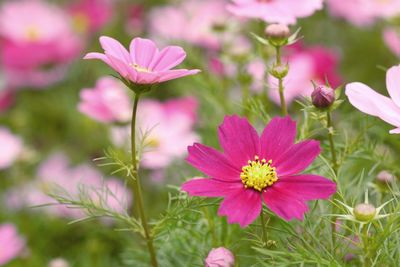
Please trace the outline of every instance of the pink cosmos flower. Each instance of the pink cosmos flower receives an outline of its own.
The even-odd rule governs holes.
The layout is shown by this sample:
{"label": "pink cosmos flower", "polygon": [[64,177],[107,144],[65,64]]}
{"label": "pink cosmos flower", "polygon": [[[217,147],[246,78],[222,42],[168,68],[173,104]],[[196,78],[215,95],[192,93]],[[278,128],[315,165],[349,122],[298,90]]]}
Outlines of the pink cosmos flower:
{"label": "pink cosmos flower", "polygon": [[228,5],[228,10],[234,14],[241,17],[256,18],[262,19],[266,22],[271,23],[292,24],[296,23],[297,18],[302,18],[310,16],[316,11],[322,9],[323,5],[323,0],[299,0],[295,1],[291,0],[232,0],[232,4]]}
{"label": "pink cosmos flower", "polygon": [[235,263],[235,259],[234,256],[231,251],[223,247],[218,247],[220,248],[215,248],[210,251],[206,259],[205,260],[205,267],[233,267]]}
{"label": "pink cosmos flower", "polygon": [[19,256],[23,251],[25,247],[25,241],[18,233],[16,227],[12,224],[7,223],[0,225],[0,266],[4,265],[13,259]]}
{"label": "pink cosmos flower", "polygon": [[7,89],[0,89],[0,113],[6,111],[14,102],[15,94],[14,90],[6,88]]}
{"label": "pink cosmos flower", "polygon": [[247,65],[247,72],[251,75],[252,79],[252,83],[250,87],[251,90],[255,92],[260,92],[263,90],[265,82],[265,78],[267,69],[266,64],[261,58],[257,58],[253,60]]}
{"label": "pink cosmos flower", "polygon": [[18,158],[21,154],[23,149],[23,143],[21,139],[13,134],[7,129],[3,127],[0,127],[0,170],[5,169],[11,166]]}
{"label": "pink cosmos flower", "polygon": [[145,26],[145,9],[143,5],[141,4],[131,4],[128,8],[128,15],[127,19],[125,23],[125,31],[131,36],[135,36],[140,35],[144,32]]}
{"label": "pink cosmos flower", "polygon": [[400,134],[400,66],[394,66],[389,69],[386,74],[386,85],[391,99],[376,92],[366,85],[362,83],[358,82],[351,83],[346,86],[346,94],[351,104],[362,112],[370,115],[375,116],[392,125],[397,128],[390,131],[391,134]]}
{"label": "pink cosmos flower", "polygon": [[98,53],[88,53],[84,59],[99,59],[110,66],[124,78],[136,84],[155,84],[182,77],[195,74],[199,72],[199,70],[176,69],[172,70],[170,69],[181,63],[187,55],[181,47],[175,46],[169,46],[159,51],[154,42],[148,39],[134,38],[131,43],[129,52],[116,40],[110,37],[102,36],[100,40],[101,45],[105,52],[104,54]]}
{"label": "pink cosmos flower", "polygon": [[102,77],[97,82],[95,88],[84,89],[81,91],[80,96],[81,100],[78,106],[79,111],[88,116],[98,121],[107,123],[112,122],[128,122],[131,116],[132,108],[130,99],[126,92],[123,84],[117,79],[110,77]]}
{"label": "pink cosmos flower", "polygon": [[389,49],[397,56],[400,57],[400,32],[393,28],[386,28],[383,33],[384,40]]}
{"label": "pink cosmos flower", "polygon": [[196,143],[188,148],[189,154],[187,162],[210,177],[193,179],[183,184],[181,188],[191,196],[224,197],[218,212],[220,216],[228,216],[228,223],[239,223],[242,228],[250,224],[260,215],[263,200],[269,209],[285,220],[297,219],[301,221],[308,209],[305,201],[319,199],[326,199],[336,192],[336,184],[321,176],[309,174],[299,174],[311,164],[320,152],[319,141],[309,140],[295,144],[296,130],[296,122],[291,120],[290,117],[272,119],[260,136],[247,120],[234,115],[225,117],[224,121],[219,128],[218,136],[223,153],[212,148]]}

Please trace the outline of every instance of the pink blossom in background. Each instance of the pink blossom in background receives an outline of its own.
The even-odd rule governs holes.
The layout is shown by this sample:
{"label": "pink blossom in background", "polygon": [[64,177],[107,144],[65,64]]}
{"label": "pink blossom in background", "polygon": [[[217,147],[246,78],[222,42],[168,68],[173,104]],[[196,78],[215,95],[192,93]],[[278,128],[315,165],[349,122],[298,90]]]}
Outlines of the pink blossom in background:
{"label": "pink blossom in background", "polygon": [[370,25],[380,18],[387,18],[395,16],[400,14],[400,0],[345,0],[347,1],[339,0],[327,0],[328,9],[332,15],[343,18],[347,20],[353,24],[357,26],[366,26]]}
{"label": "pink blossom in background", "polygon": [[[191,97],[183,97],[185,98],[172,99],[163,103],[155,100],[145,99],[139,102],[137,124],[140,131],[138,136],[144,138],[145,150],[142,156],[141,166],[145,168],[155,170],[166,167],[176,160],[185,156],[187,146],[195,141],[199,140],[199,136],[193,131],[194,124],[197,118],[197,100]],[[115,145],[125,147],[130,145],[130,136],[129,127],[115,127],[112,131],[112,139]]]}
{"label": "pink blossom in background", "polygon": [[206,259],[205,260],[205,267],[233,267],[235,263],[235,259],[233,253],[229,250],[223,247],[218,247],[220,248],[215,248],[210,251]]}
{"label": "pink blossom in background", "polygon": [[379,118],[395,127],[396,128],[390,131],[391,134],[400,134],[400,66],[394,66],[389,69],[386,74],[386,84],[390,97],[389,98],[378,93],[363,83],[357,82],[351,83],[346,85],[346,94],[351,104],[362,112]]}
{"label": "pink blossom in background", "polygon": [[266,22],[270,23],[295,24],[298,18],[310,17],[315,11],[323,9],[323,0],[270,0],[266,1],[254,0],[231,0],[232,3],[228,5],[228,10],[237,16],[242,17],[262,19]]}
{"label": "pink blossom in background", "polygon": [[145,29],[145,13],[144,6],[140,4],[133,4],[128,7],[128,15],[127,19],[125,23],[125,29],[128,34],[132,36],[139,35],[143,33]]}
{"label": "pink blossom in background", "polygon": [[384,40],[389,49],[397,56],[400,57],[400,32],[397,30],[393,28],[386,28],[383,33]]}
{"label": "pink blossom in background", "polygon": [[[301,46],[293,46],[288,51],[288,56],[282,60],[285,62],[289,62],[289,70],[288,74],[284,79],[284,93],[286,102],[289,106],[293,102],[295,98],[312,96],[313,87],[311,80],[318,84],[325,84],[326,77],[333,89],[341,83],[341,78],[337,71],[338,67],[339,57],[335,52],[320,46],[316,46],[308,48]],[[278,80],[270,75],[268,75],[268,79],[269,89],[268,94],[273,101],[278,104],[280,103],[278,87]]]}
{"label": "pink blossom in background", "polygon": [[67,7],[68,11],[72,17],[73,21],[74,27],[78,32],[83,33],[93,33],[100,30],[103,27],[111,20],[113,11],[112,0],[75,0]]}
{"label": "pink blossom in background", "polygon": [[287,221],[293,219],[303,220],[304,214],[308,211],[307,200],[326,199],[336,192],[336,184],[321,176],[309,174],[301,174],[315,159],[320,153],[320,146],[318,141],[310,140],[295,143],[296,133],[296,122],[291,120],[290,117],[272,119],[266,127],[260,137],[246,119],[234,116],[226,116],[218,131],[218,136],[223,152],[218,151],[210,147],[197,143],[188,148],[187,162],[211,178],[196,178],[185,182],[182,186],[182,190],[187,192],[191,196],[216,197],[224,197],[218,212],[219,216],[227,216],[228,223],[239,223],[242,228],[249,225],[260,215],[263,201],[270,210]]}
{"label": "pink blossom in background", "polygon": [[2,3],[0,7],[0,61],[10,86],[19,87],[23,87],[28,86],[41,88],[58,81],[64,77],[66,69],[66,64],[70,63],[80,53],[83,43],[81,39],[74,32],[72,28],[72,23],[69,16],[60,8],[52,4],[38,0],[33,1],[24,0],[20,1],[7,1]]}
{"label": "pink blossom in background", "polygon": [[14,90],[5,88],[7,89],[0,89],[0,113],[6,111],[14,102],[15,94]]}
{"label": "pink blossom in background", "polygon": [[[105,205],[110,209],[122,213],[126,212],[127,203],[130,203],[130,194],[121,181],[115,178],[103,178],[102,174],[100,173],[90,165],[86,164],[82,164],[71,167],[68,158],[62,153],[52,155],[39,166],[36,177],[33,181],[14,188],[9,191],[6,196],[6,204],[11,209],[19,209],[46,204],[56,203],[57,202],[46,194],[55,191],[59,192],[58,188],[60,188],[74,198],[78,199],[79,190],[83,185],[94,203],[100,201],[98,193],[105,197]],[[81,218],[85,216],[81,209],[69,208],[67,206],[58,204],[34,209],[37,211],[44,211],[57,216],[73,218]]]}
{"label": "pink blossom in background", "polygon": [[129,52],[116,40],[110,37],[102,36],[100,40],[101,45],[104,50],[104,54],[92,52],[87,54],[84,59],[99,59],[111,67],[124,78],[136,84],[155,84],[191,75],[197,74],[200,70],[175,69],[171,69],[180,64],[185,59],[186,55],[185,51],[180,46],[168,46],[159,51],[154,42],[149,39],[135,38],[131,41]]}
{"label": "pink blossom in background", "polygon": [[110,77],[102,77],[97,82],[94,88],[83,89],[80,94],[80,102],[78,106],[79,111],[88,116],[98,121],[106,123],[115,122],[126,122],[130,121],[132,110],[132,105],[128,94],[124,84],[116,78]]}
{"label": "pink blossom in background", "polygon": [[13,259],[17,258],[23,251],[25,247],[25,241],[19,234],[15,226],[9,223],[0,224],[0,266],[4,265]]}
{"label": "pink blossom in background", "polygon": [[23,142],[20,137],[16,136],[10,132],[7,128],[1,127],[0,128],[0,170],[3,169],[9,168],[18,158],[21,154],[23,150]]}
{"label": "pink blossom in background", "polygon": [[250,87],[251,90],[258,93],[262,91],[266,82],[266,73],[267,69],[266,64],[262,59],[258,58],[257,58],[253,60],[247,65],[247,71],[250,75],[252,78],[252,83]]}

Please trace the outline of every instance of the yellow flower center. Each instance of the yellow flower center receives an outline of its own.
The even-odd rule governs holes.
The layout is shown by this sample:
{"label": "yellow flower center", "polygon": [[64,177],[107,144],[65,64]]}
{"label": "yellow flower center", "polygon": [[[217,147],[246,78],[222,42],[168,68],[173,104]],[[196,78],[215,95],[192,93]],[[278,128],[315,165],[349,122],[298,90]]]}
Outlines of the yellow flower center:
{"label": "yellow flower center", "polygon": [[242,167],[242,171],[240,177],[245,188],[252,188],[260,192],[267,187],[273,185],[278,179],[275,166],[271,168],[272,160],[267,161],[264,159],[260,160],[259,156],[255,156],[253,160],[249,160],[247,165]]}
{"label": "yellow flower center", "polygon": [[155,137],[151,137],[146,139],[146,144],[144,144],[148,147],[153,148],[158,148],[161,144],[160,140],[157,138]]}
{"label": "yellow flower center", "polygon": [[73,26],[75,30],[79,33],[84,33],[88,31],[89,25],[89,21],[88,16],[82,13],[77,13],[73,18]]}
{"label": "yellow flower center", "polygon": [[142,67],[135,63],[131,63],[130,65],[137,71],[139,72],[143,72],[150,73],[151,71],[150,69],[143,67]]}
{"label": "yellow flower center", "polygon": [[34,26],[31,26],[27,28],[25,33],[27,40],[33,42],[39,40],[40,36],[39,30]]}

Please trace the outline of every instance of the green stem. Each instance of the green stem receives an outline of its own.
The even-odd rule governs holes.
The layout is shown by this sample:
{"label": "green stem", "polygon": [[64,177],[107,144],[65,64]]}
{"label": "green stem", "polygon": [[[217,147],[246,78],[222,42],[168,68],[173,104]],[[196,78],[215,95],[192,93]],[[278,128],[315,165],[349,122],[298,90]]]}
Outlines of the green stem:
{"label": "green stem", "polygon": [[[284,116],[288,115],[287,107],[284,94],[283,78],[278,78],[278,85],[280,100],[281,107],[282,113]],[[280,66],[282,63],[281,64],[282,59],[281,52],[281,46],[276,46],[276,66]]]}
{"label": "green stem", "polygon": [[265,247],[267,247],[268,241],[267,231],[266,226],[264,215],[264,212],[262,208],[260,216],[261,223],[262,237],[263,242]]}
{"label": "green stem", "polygon": [[369,246],[368,233],[368,225],[366,224],[365,223],[362,227],[362,238],[364,254],[363,265],[365,267],[370,267],[371,265],[371,263],[369,257],[369,249],[368,244]]}
{"label": "green stem", "polygon": [[135,197],[136,206],[132,205],[132,208],[138,208],[139,214],[144,232],[144,236],[147,242],[147,245],[151,260],[152,267],[157,267],[158,265],[156,257],[155,249],[153,243],[153,238],[149,228],[146,216],[144,210],[144,206],[139,174],[138,173],[138,165],[136,151],[136,117],[138,105],[140,94],[135,94],[133,110],[132,114],[131,131],[131,149],[132,157],[133,177],[132,190]]}
{"label": "green stem", "polygon": [[327,118],[328,136],[328,141],[329,139],[331,153],[333,170],[334,170],[336,176],[338,173],[338,164],[336,154],[335,144],[333,138],[333,127],[332,123],[331,114],[329,110],[327,112]]}

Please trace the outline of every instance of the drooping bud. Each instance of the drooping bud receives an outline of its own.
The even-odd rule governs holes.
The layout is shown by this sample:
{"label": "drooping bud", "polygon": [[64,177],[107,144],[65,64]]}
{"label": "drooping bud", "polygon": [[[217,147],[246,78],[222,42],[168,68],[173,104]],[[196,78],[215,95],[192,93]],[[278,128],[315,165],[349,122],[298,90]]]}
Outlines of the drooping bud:
{"label": "drooping bud", "polygon": [[311,95],[313,105],[318,108],[322,109],[330,107],[333,104],[335,100],[335,91],[331,87],[323,85],[315,86],[314,90]]}
{"label": "drooping bud", "polygon": [[375,217],[377,211],[375,207],[373,205],[366,203],[362,203],[357,205],[356,205],[354,209],[354,215],[355,219],[361,222],[367,222],[372,221]]}
{"label": "drooping bud", "polygon": [[379,172],[376,178],[377,182],[384,184],[390,184],[394,182],[396,178],[395,177],[393,174],[385,170],[383,170]]}
{"label": "drooping bud", "polygon": [[265,32],[267,38],[271,41],[273,45],[280,46],[284,44],[287,40],[290,35],[290,30],[287,25],[281,24],[271,24],[266,27]]}
{"label": "drooping bud", "polygon": [[212,249],[205,260],[205,267],[233,267],[235,263],[234,255],[233,255],[231,251],[223,247],[219,247],[219,248]]}

